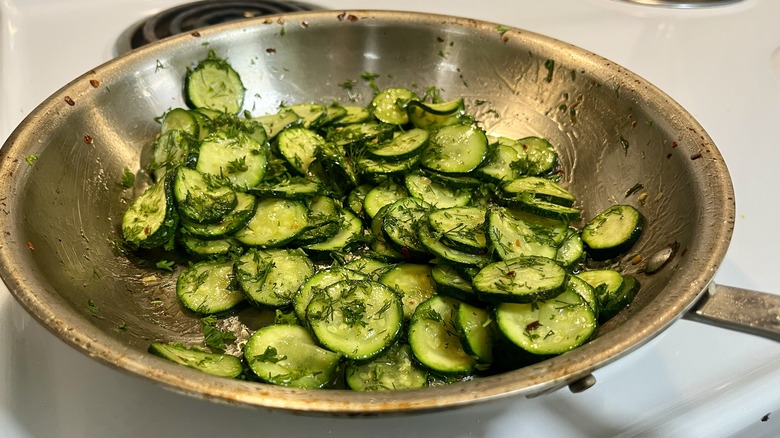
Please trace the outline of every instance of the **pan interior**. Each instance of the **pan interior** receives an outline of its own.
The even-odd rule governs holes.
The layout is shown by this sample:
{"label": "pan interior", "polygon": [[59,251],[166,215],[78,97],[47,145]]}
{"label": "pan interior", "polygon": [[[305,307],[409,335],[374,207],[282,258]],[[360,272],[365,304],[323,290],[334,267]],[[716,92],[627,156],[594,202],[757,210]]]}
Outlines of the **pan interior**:
{"label": "pan interior", "polygon": [[[394,12],[356,11],[303,13],[228,24],[153,44],[99,67],[72,82],[38,107],[10,137],[1,152],[5,215],[0,215],[2,276],[12,293],[32,314],[58,336],[101,361],[156,380],[183,392],[224,401],[294,410],[338,413],[411,411],[449,407],[510,394],[532,395],[566,385],[641,345],[669,325],[695,300],[714,274],[730,239],[734,210],[732,189],[725,164],[704,130],[681,107],[651,85],[613,63],[569,45],[536,34],[460,18]],[[426,87],[436,87],[443,98],[465,97],[468,108],[490,133],[516,137],[536,135],[548,138],[559,151],[563,172],[561,181],[578,197],[587,219],[615,202],[636,205],[647,218],[646,230],[630,254],[610,265],[637,276],[643,288],[633,304],[601,329],[598,338],[582,348],[534,366],[490,378],[422,391],[368,395],[337,391],[298,391],[214,378],[161,361],[144,352],[153,340],[197,342],[202,338],[199,319],[181,310],[174,293],[176,276],[118,252],[119,225],[127,204],[143,190],[142,154],[160,129],[155,119],[169,108],[185,106],[181,88],[186,69],[206,57],[209,49],[226,58],[241,75],[248,90],[245,109],[255,116],[276,111],[281,103],[337,101],[365,106],[374,94],[366,72],[380,88],[403,85],[423,94]],[[675,242],[681,248],[665,268],[652,276],[643,274],[640,260]],[[243,337],[272,315],[249,309],[225,320]],[[120,184],[126,169],[138,175],[133,190]],[[629,189],[640,184],[643,189],[627,196]]]}

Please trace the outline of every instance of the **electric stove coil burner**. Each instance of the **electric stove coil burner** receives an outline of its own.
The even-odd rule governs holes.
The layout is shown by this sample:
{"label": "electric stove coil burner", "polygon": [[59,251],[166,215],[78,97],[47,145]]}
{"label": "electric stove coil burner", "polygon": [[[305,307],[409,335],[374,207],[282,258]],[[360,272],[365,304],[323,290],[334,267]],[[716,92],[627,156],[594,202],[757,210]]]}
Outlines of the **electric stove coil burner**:
{"label": "electric stove coil burner", "polygon": [[163,11],[146,19],[132,28],[129,34],[129,47],[122,47],[122,41],[117,45],[118,51],[122,53],[170,36],[192,31],[206,26],[243,19],[273,14],[314,10],[320,8],[304,3],[292,1],[252,0],[203,0],[174,7]]}

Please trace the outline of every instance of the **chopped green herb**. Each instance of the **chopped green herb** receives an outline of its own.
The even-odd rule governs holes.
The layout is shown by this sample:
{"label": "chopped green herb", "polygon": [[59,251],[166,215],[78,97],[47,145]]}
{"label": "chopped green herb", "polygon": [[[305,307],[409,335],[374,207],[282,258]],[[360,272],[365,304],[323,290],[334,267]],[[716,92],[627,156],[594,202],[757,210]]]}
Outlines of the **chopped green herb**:
{"label": "chopped green herb", "polygon": [[217,321],[215,316],[212,315],[201,319],[201,324],[204,335],[204,343],[213,353],[223,353],[225,350],[227,345],[235,341],[236,337],[232,332],[220,330],[216,325]]}
{"label": "chopped green herb", "polygon": [[95,317],[100,317],[100,311],[97,305],[92,299],[88,299],[87,302],[87,309],[90,314]]}
{"label": "chopped green herb", "polygon": [[628,197],[631,195],[644,188],[643,184],[639,183],[636,183],[636,184],[626,191],[625,196]]}
{"label": "chopped green herb", "polygon": [[499,34],[503,36],[507,31],[511,30],[511,27],[506,26],[502,25],[498,25],[497,28]]}
{"label": "chopped green herb", "polygon": [[175,263],[174,261],[162,260],[161,260],[157,262],[155,266],[159,269],[160,269],[168,271],[173,271],[173,267]]}
{"label": "chopped green herb", "polygon": [[131,172],[128,168],[124,168],[122,177],[121,181],[121,185],[126,188],[130,188],[134,186],[135,180],[135,174]]}
{"label": "chopped green herb", "polygon": [[29,154],[25,159],[27,163],[31,166],[33,166],[36,161],[38,160],[39,156],[36,154]]}

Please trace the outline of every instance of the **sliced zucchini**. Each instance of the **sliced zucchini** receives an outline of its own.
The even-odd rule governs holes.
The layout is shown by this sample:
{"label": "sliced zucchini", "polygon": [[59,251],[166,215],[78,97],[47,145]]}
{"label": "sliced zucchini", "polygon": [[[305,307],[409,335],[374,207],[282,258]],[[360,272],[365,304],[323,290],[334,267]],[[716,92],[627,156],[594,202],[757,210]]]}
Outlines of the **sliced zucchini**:
{"label": "sliced zucchini", "polygon": [[294,177],[268,184],[264,183],[251,188],[250,192],[262,197],[278,197],[297,200],[304,200],[311,199],[324,194],[328,191],[323,185],[316,181],[302,177]]}
{"label": "sliced zucchini", "polygon": [[339,203],[334,199],[328,196],[317,196],[309,202],[308,219],[308,225],[306,229],[296,237],[294,245],[307,245],[320,243],[332,238],[337,234],[342,227],[343,217]]}
{"label": "sliced zucchini", "polygon": [[345,114],[337,119],[330,122],[334,125],[339,126],[362,123],[368,122],[371,118],[371,113],[366,107],[351,105],[345,105],[341,107],[345,110]]}
{"label": "sliced zucchini", "polygon": [[565,238],[558,248],[555,256],[555,260],[565,267],[570,267],[582,259],[585,252],[584,249],[584,245],[579,231],[570,229]]}
{"label": "sliced zucchini", "polygon": [[319,147],[315,154],[316,162],[321,173],[315,174],[330,188],[337,193],[347,193],[359,185],[359,179],[358,174],[352,159],[346,156],[342,149],[330,143],[325,143]]}
{"label": "sliced zucchini", "polygon": [[458,304],[454,320],[464,349],[467,353],[476,359],[476,361],[482,364],[489,364],[493,362],[493,356],[494,322],[489,310],[462,302]]}
{"label": "sliced zucchini", "polygon": [[187,268],[179,274],[176,288],[178,298],[185,308],[200,315],[206,315],[223,313],[232,309],[244,301],[244,296],[235,283],[233,261],[221,261],[217,260],[197,263]]}
{"label": "sliced zucchini", "polygon": [[374,122],[365,122],[347,125],[329,131],[326,138],[330,142],[348,149],[359,149],[359,147],[367,143],[372,143],[376,144],[392,138],[395,127],[392,125]]}
{"label": "sliced zucchini", "polygon": [[380,276],[379,281],[383,284],[395,290],[400,297],[403,304],[403,311],[405,319],[410,319],[418,305],[422,302],[428,299],[436,293],[435,287],[431,273],[431,267],[426,264],[401,263],[389,269]]}
{"label": "sliced zucchini", "polygon": [[485,232],[487,210],[481,207],[453,207],[434,210],[428,215],[428,222],[434,232],[439,235],[447,245],[463,251],[483,254],[487,252],[487,240]]}
{"label": "sliced zucchini", "polygon": [[312,162],[315,161],[317,150],[325,144],[325,139],[312,130],[301,127],[293,127],[282,131],[277,137],[277,145],[280,153],[297,172],[302,175],[306,175]]}
{"label": "sliced zucchini", "polygon": [[486,180],[500,183],[513,180],[521,176],[521,169],[525,162],[520,157],[515,149],[507,145],[498,143],[490,146],[488,154],[484,162],[474,171],[479,175]]}
{"label": "sliced zucchini", "polygon": [[368,153],[377,159],[395,161],[405,159],[419,154],[427,144],[429,136],[429,130],[415,128],[404,132],[394,137],[390,140],[372,147],[368,148]]}
{"label": "sliced zucchini", "polygon": [[179,343],[171,343],[153,342],[148,349],[149,352],[157,356],[191,368],[197,369],[206,373],[222,377],[233,378],[239,377],[243,372],[243,366],[240,359],[234,356],[220,353],[212,353],[196,348],[191,348]]}
{"label": "sliced zucchini", "polygon": [[236,205],[231,211],[221,217],[218,222],[205,224],[199,223],[182,218],[181,223],[182,228],[190,235],[203,239],[220,239],[232,234],[244,226],[253,215],[256,203],[256,199],[253,195],[241,192],[236,192]]}
{"label": "sliced zucchini", "polygon": [[405,88],[388,88],[378,93],[373,99],[369,108],[373,115],[382,122],[393,125],[403,125],[409,123],[409,117],[406,110],[406,106],[411,100],[419,100],[415,93]]}
{"label": "sliced zucchini", "polygon": [[236,207],[238,199],[236,193],[232,188],[220,184],[198,171],[185,167],[179,167],[175,175],[173,192],[180,214],[185,218],[196,223],[213,223],[219,221]]}
{"label": "sliced zucchini", "polygon": [[444,185],[454,188],[461,189],[468,189],[472,190],[484,187],[484,182],[479,179],[468,174],[449,174],[433,171],[429,169],[421,168],[420,171],[421,172],[432,180]]}
{"label": "sliced zucchini", "polygon": [[332,125],[340,120],[348,114],[347,109],[337,102],[334,102],[329,105],[325,107],[326,111],[325,115],[318,120],[316,126],[318,129],[322,129],[324,127],[328,127]]}
{"label": "sliced zucchini", "polygon": [[383,207],[408,196],[406,189],[402,185],[398,184],[392,179],[389,179],[376,186],[366,194],[363,204],[363,208],[368,217],[373,218],[379,210]]}
{"label": "sliced zucchini", "polygon": [[294,111],[287,109],[283,109],[276,113],[257,117],[252,119],[261,124],[264,128],[267,134],[269,140],[275,139],[280,132],[295,124],[300,122],[300,118]]}
{"label": "sliced zucchini", "polygon": [[236,240],[232,238],[213,239],[207,240],[192,235],[188,233],[182,232],[178,240],[179,244],[184,248],[187,253],[198,259],[213,258],[235,254],[240,254],[243,249],[242,245]]}
{"label": "sliced zucchini", "polygon": [[644,219],[640,212],[630,205],[613,205],[592,219],[582,229],[582,239],[588,253],[593,259],[603,260],[615,257],[630,249],[640,237],[644,223]]}
{"label": "sliced zucchini", "polygon": [[468,303],[478,303],[479,301],[477,294],[470,281],[464,278],[459,271],[449,264],[439,263],[432,267],[431,272],[431,276],[434,281],[437,293],[443,295],[455,298]]}
{"label": "sliced zucchini", "polygon": [[146,169],[149,174],[153,175],[156,181],[160,181],[167,172],[179,166],[188,164],[194,150],[197,150],[197,142],[194,137],[180,130],[169,130],[162,134],[155,142],[152,147],[152,155]]}
{"label": "sliced zucchini", "polygon": [[477,168],[483,161],[487,153],[487,139],[483,130],[474,124],[459,124],[443,127],[436,131],[430,136],[428,144],[421,156],[421,165],[432,170],[444,173],[467,173]]}
{"label": "sliced zucchini", "polygon": [[402,160],[397,161],[379,160],[365,155],[357,157],[356,167],[360,173],[370,175],[390,175],[403,173],[415,168],[420,160],[420,155],[410,157]]}
{"label": "sliced zucchini", "polygon": [[419,172],[411,172],[406,175],[404,179],[404,184],[410,196],[420,199],[436,208],[447,208],[467,205],[471,200],[471,195],[470,191],[462,189],[453,189],[445,185],[436,182]]}
{"label": "sliced zucchini", "polygon": [[179,215],[174,203],[172,173],[171,176],[162,179],[149,188],[133,202],[123,216],[122,225],[122,234],[125,241],[133,246],[141,248],[154,248],[166,244],[174,236],[179,220]]}
{"label": "sliced zucchini", "polygon": [[423,201],[415,198],[408,197],[399,200],[388,206],[382,220],[382,229],[389,243],[400,252],[410,261],[425,260],[431,258],[428,250],[420,241],[417,230],[420,229],[420,223],[424,223],[431,206]]}
{"label": "sliced zucchini", "polygon": [[213,133],[201,143],[196,170],[224,180],[232,186],[242,190],[258,185],[263,180],[266,170],[268,158],[266,147],[253,137],[244,133],[231,133],[223,131],[218,131]]}
{"label": "sliced zucchini", "polygon": [[345,209],[338,207],[339,221],[340,226],[336,234],[327,240],[302,246],[306,251],[313,252],[324,252],[350,250],[353,245],[361,241],[363,234],[363,225],[361,219],[356,215]]}
{"label": "sliced zucchini", "polygon": [[504,195],[509,198],[513,198],[519,194],[528,193],[537,198],[553,203],[570,207],[575,202],[575,197],[567,190],[558,184],[548,179],[534,176],[523,176],[504,183],[501,187]]}
{"label": "sliced zucchini", "polygon": [[346,358],[356,360],[366,360],[376,357],[392,345],[400,333],[404,317],[400,298],[392,289],[378,282],[370,280],[346,280],[332,284],[322,291],[314,294],[306,310],[308,324],[315,336],[321,344],[332,351],[342,354]]}
{"label": "sliced zucchini", "polygon": [[263,381],[277,385],[308,389],[315,389],[325,387],[332,379],[341,359],[341,355],[318,346],[316,341],[306,329],[298,325],[277,324],[264,327],[256,331],[249,339],[244,348],[244,356],[247,363],[252,372]]}
{"label": "sliced zucchini", "polygon": [[566,288],[575,292],[581,296],[586,301],[593,311],[594,314],[598,320],[601,307],[595,290],[590,284],[576,275],[569,275],[567,278]]}
{"label": "sliced zucchini", "polygon": [[259,306],[283,307],[291,304],[293,296],[304,282],[314,273],[313,263],[303,251],[297,250],[273,249],[266,250],[250,249],[235,261],[235,276],[238,283],[248,300]]}
{"label": "sliced zucchini", "polygon": [[461,265],[478,266],[483,266],[487,264],[491,261],[490,257],[485,253],[475,253],[462,251],[447,245],[431,228],[427,223],[423,223],[419,226],[418,237],[420,242],[429,252],[446,261]]}
{"label": "sliced zucchini", "polygon": [[500,207],[493,207],[487,213],[487,238],[491,249],[499,258],[506,260],[521,256],[541,256],[549,258],[555,258],[557,254],[559,245],[567,232],[567,227],[566,223],[510,210]]}
{"label": "sliced zucchini", "polygon": [[403,254],[395,249],[391,244],[387,242],[383,228],[384,217],[391,205],[387,205],[379,209],[375,216],[371,219],[370,234],[371,238],[370,247],[375,256],[385,260],[392,261],[404,260],[405,258]]}
{"label": "sliced zucchini", "polygon": [[346,367],[345,374],[345,380],[348,387],[353,390],[360,391],[378,391],[422,388],[428,386],[428,374],[414,363],[410,347],[404,343],[396,343],[381,355],[367,363],[353,362]]}
{"label": "sliced zucchini", "polygon": [[492,302],[505,302],[526,303],[553,298],[565,288],[567,274],[565,270],[553,260],[545,257],[533,256],[521,256],[509,260],[491,263],[480,270],[473,278],[473,285],[481,299]]}
{"label": "sliced zucchini", "polygon": [[525,151],[527,155],[527,164],[526,173],[529,175],[540,175],[548,173],[554,170],[557,164],[558,157],[557,153],[551,143],[546,139],[534,136],[530,136],[518,140],[518,142]]}
{"label": "sliced zucchini", "polygon": [[374,279],[378,280],[381,275],[392,267],[389,263],[375,258],[367,257],[361,257],[350,262],[344,265],[344,268],[353,270],[369,276]]}
{"label": "sliced zucchini", "polygon": [[417,361],[430,370],[445,375],[468,375],[472,373],[477,362],[464,349],[454,322],[455,317],[460,301],[453,298],[436,295],[419,305],[410,322],[408,332],[408,339],[413,354]]}
{"label": "sliced zucchini", "polygon": [[313,296],[317,293],[325,289],[329,286],[337,282],[347,280],[363,280],[368,278],[368,276],[359,272],[350,269],[342,268],[332,268],[317,272],[306,280],[297,291],[293,297],[293,309],[299,321],[303,324],[307,323],[306,316],[306,310]]}
{"label": "sliced zucchini", "polygon": [[571,221],[575,221],[579,219],[581,212],[578,208],[566,206],[536,198],[533,194],[527,193],[520,193],[508,201],[509,205],[518,209],[540,216],[548,218],[555,219],[567,222]]}
{"label": "sliced zucchini", "polygon": [[195,138],[200,138],[200,125],[194,113],[182,108],[175,108],[168,111],[162,116],[161,123],[160,133],[164,134],[169,131],[174,130],[182,131]]}
{"label": "sliced zucchini", "polygon": [[247,245],[268,248],[281,246],[295,239],[308,225],[308,210],[302,202],[298,201],[279,198],[266,198],[258,202],[253,215],[244,227],[235,233],[235,238]]}
{"label": "sliced zucchini", "polygon": [[639,289],[639,284],[635,277],[628,275],[624,276],[612,269],[600,269],[580,272],[576,275],[586,282],[593,288],[600,312],[599,317],[602,322],[612,318],[632,301]]}
{"label": "sliced zucchini", "polygon": [[314,128],[320,124],[321,120],[325,118],[327,111],[326,107],[324,105],[313,103],[304,103],[300,104],[296,104],[288,106],[282,108],[282,111],[287,110],[293,111],[299,118],[302,127],[308,129]]}
{"label": "sliced zucchini", "polygon": [[345,202],[346,207],[352,212],[360,216],[365,218],[364,213],[364,204],[367,194],[375,187],[370,184],[361,184],[350,191]]}
{"label": "sliced zucchini", "polygon": [[529,352],[539,355],[561,354],[578,346],[590,339],[596,330],[597,324],[596,318],[591,308],[581,296],[572,290],[567,290],[553,298],[526,304],[510,303],[499,304],[496,309],[496,318],[497,326],[502,333],[516,345]]}
{"label": "sliced zucchini", "polygon": [[416,100],[409,101],[407,105],[407,110],[409,117],[409,121],[418,128],[431,129],[460,123],[465,114],[465,106],[462,97],[451,101],[431,103],[426,103]]}
{"label": "sliced zucchini", "polygon": [[226,61],[216,56],[215,51],[209,51],[208,58],[202,61],[191,71],[186,76],[185,88],[188,101],[195,108],[207,108],[232,114],[236,114],[243,108],[244,95],[246,91],[239,75]]}
{"label": "sliced zucchini", "polygon": [[599,321],[603,323],[612,318],[631,303],[637,294],[640,288],[640,284],[635,277],[628,275],[624,275],[621,287],[616,293],[607,293],[606,288],[596,290],[596,295],[601,307],[601,311],[599,315]]}

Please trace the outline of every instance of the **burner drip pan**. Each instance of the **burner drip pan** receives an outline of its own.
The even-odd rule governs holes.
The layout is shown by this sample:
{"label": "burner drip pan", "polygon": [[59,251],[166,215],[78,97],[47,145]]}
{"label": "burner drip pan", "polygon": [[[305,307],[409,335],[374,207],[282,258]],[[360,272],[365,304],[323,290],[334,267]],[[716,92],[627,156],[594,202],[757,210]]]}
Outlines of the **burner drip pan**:
{"label": "burner drip pan", "polygon": [[122,54],[150,43],[171,36],[192,31],[207,26],[260,16],[291,12],[295,12],[316,10],[321,8],[309,4],[293,1],[253,0],[203,0],[174,7],[147,18],[128,29],[120,38],[116,47],[118,54]]}

